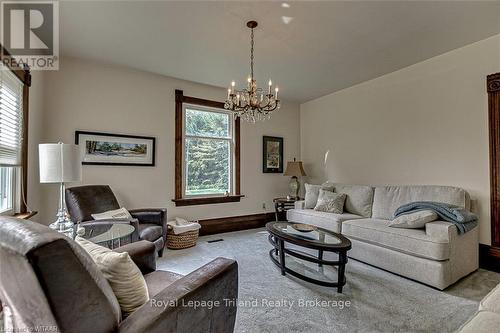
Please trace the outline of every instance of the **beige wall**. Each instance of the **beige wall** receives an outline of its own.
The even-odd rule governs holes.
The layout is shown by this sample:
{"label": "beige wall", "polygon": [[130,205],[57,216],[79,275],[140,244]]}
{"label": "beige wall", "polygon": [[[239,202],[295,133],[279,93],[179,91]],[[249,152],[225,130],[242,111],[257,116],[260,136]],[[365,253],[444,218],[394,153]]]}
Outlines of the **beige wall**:
{"label": "beige wall", "polygon": [[[254,125],[242,124],[242,192],[247,196],[238,203],[176,208],[172,204],[174,185],[174,89],[183,89],[186,95],[221,100],[226,93],[223,89],[139,71],[70,58],[62,59],[60,72],[35,73],[30,99],[30,140],[29,205],[40,212],[37,219],[45,224],[52,221],[56,208],[57,190],[56,185],[38,184],[38,162],[36,145],[41,142],[73,142],[75,129],[155,136],[157,140],[157,167],[136,167],[84,166],[83,179],[85,184],[110,184],[125,207],[133,208],[149,206],[169,208],[169,217],[206,218],[263,212],[262,203],[272,212],[272,198],[287,193],[287,177],[261,173],[262,135],[284,136],[285,140],[285,159],[302,156],[311,182],[320,182],[326,179],[351,183],[378,184],[438,184],[459,186],[468,190],[474,198],[480,215],[480,243],[490,244],[489,189],[486,75],[500,71],[500,34],[384,76],[303,104],[299,108],[297,104],[285,103],[271,121]],[[324,164],[326,151],[329,156]]]}
{"label": "beige wall", "polygon": [[[245,196],[240,203],[231,203],[175,208],[171,200],[174,196],[174,140],[175,120],[174,89],[183,89],[185,95],[214,100],[223,100],[227,90],[126,68],[104,65],[71,58],[62,58],[59,71],[44,73],[44,81],[43,142],[74,142],[74,130],[84,130],[137,135],[155,136],[157,140],[157,158],[155,167],[101,166],[83,166],[83,184],[110,184],[122,205],[128,208],[153,207],[168,207],[170,217],[179,216],[195,219],[259,213],[265,211],[262,207],[264,202],[268,211],[273,211],[272,199],[287,193],[288,179],[280,174],[262,174],[262,135],[284,136],[285,161],[299,155],[299,105],[286,102],[270,121],[253,125],[242,123],[241,136],[241,190]],[[48,224],[54,217],[57,201],[57,185],[41,185],[45,200],[39,220]]]}
{"label": "beige wall", "polygon": [[[493,37],[411,66],[401,70],[320,98],[301,105],[301,155],[311,182],[319,182],[328,179],[340,182],[367,184],[430,184],[453,185],[466,188],[476,200],[480,217],[480,243],[490,244],[489,174],[487,100],[485,83],[486,75],[500,71],[500,34]],[[325,152],[330,152],[325,163]]]}

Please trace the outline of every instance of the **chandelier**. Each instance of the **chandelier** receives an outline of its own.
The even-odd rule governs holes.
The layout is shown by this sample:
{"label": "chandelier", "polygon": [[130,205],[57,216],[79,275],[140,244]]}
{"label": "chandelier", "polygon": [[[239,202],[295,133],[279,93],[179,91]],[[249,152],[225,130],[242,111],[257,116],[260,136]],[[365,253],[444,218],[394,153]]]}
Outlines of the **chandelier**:
{"label": "chandelier", "polygon": [[247,80],[247,88],[242,90],[235,90],[235,81],[232,81],[231,86],[228,90],[227,98],[225,102],[224,108],[233,111],[235,116],[252,123],[269,119],[272,111],[280,108],[280,101],[278,98],[278,87],[275,88],[273,94],[272,87],[272,81],[269,79],[267,93],[265,93],[263,89],[257,87],[257,83],[254,77],[254,29],[258,25],[256,21],[247,21],[247,27],[251,29],[250,67],[250,75]]}

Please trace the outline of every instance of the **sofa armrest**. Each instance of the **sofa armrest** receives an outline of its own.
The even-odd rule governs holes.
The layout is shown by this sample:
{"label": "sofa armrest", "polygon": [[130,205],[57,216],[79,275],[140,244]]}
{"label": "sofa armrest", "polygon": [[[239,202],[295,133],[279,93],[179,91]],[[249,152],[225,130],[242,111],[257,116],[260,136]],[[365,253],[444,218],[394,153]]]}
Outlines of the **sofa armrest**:
{"label": "sofa armrest", "polygon": [[305,200],[299,200],[294,203],[294,208],[297,209],[301,210],[305,209]]}
{"label": "sofa armrest", "polygon": [[135,218],[139,220],[139,223],[145,223],[156,224],[165,227],[167,218],[167,210],[162,208],[147,208],[145,209],[135,209],[129,210],[129,213]]}
{"label": "sofa armrest", "polygon": [[145,274],[152,272],[156,270],[156,249],[154,243],[144,240],[136,242],[127,244],[113,250],[116,252],[122,253],[123,252],[127,252],[131,258],[141,271],[144,275]]}
{"label": "sofa armrest", "polygon": [[439,241],[450,242],[454,234],[457,235],[457,230],[456,226],[452,223],[443,221],[434,221],[426,224],[425,227],[426,234],[432,238]]}
{"label": "sofa armrest", "polygon": [[121,322],[119,332],[148,332],[152,333],[161,332],[191,332],[228,333],[233,332],[236,317],[237,307],[236,301],[238,294],[238,267],[236,261],[223,258],[218,258],[174,282]]}
{"label": "sofa armrest", "polygon": [[162,236],[164,244],[166,244],[167,228],[167,209],[163,208],[147,208],[143,209],[133,209],[128,211],[134,218],[138,219],[139,223],[149,223],[158,225],[162,227]]}

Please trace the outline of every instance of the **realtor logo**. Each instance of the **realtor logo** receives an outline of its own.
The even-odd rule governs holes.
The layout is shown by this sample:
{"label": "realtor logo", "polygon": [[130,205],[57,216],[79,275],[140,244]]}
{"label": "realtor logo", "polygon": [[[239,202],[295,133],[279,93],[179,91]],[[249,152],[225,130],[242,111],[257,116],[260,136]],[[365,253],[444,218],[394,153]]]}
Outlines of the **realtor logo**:
{"label": "realtor logo", "polygon": [[2,52],[2,63],[16,67],[16,63],[19,67],[29,66],[31,70],[58,70],[59,42],[59,10],[57,1],[1,1],[1,10],[0,14],[1,20],[0,28],[1,30],[0,43],[3,47]]}

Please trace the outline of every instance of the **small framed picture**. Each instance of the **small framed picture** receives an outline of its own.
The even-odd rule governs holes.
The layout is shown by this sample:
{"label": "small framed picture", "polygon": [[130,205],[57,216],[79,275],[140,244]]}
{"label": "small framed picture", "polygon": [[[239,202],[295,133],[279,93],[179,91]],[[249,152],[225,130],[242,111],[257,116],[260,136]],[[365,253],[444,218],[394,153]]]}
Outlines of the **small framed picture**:
{"label": "small framed picture", "polygon": [[283,173],[283,137],[279,137],[263,136],[263,173]]}
{"label": "small framed picture", "polygon": [[80,147],[82,159],[82,164],[91,165],[112,165],[135,166],[155,166],[155,137],[150,137],[105,133],[81,131],[75,131],[75,143]]}

